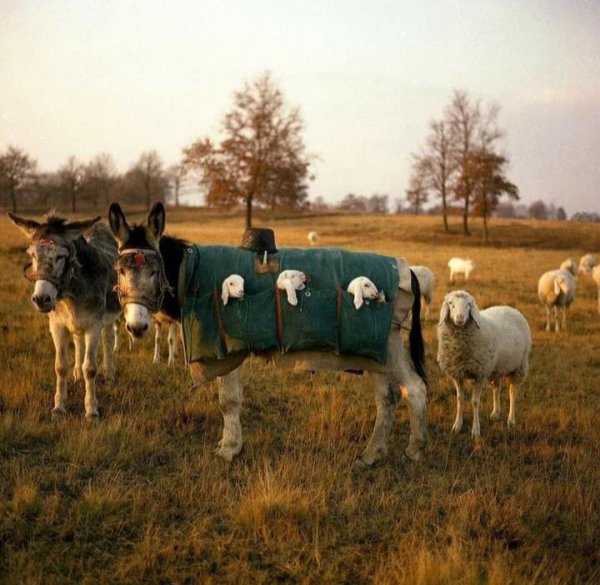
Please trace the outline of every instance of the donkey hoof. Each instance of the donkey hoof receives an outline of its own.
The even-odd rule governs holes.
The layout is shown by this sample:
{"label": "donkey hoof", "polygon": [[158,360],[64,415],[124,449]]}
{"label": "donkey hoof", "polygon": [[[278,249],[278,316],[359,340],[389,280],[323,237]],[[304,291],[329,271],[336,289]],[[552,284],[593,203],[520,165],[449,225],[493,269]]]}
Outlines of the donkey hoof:
{"label": "donkey hoof", "polygon": [[230,463],[237,454],[241,451],[241,447],[230,447],[220,446],[215,450],[214,454],[218,457],[229,463]]}
{"label": "donkey hoof", "polygon": [[360,458],[354,461],[352,468],[352,476],[356,476],[362,473],[370,467],[370,465],[364,461]]}
{"label": "donkey hoof", "polygon": [[406,456],[411,460],[416,462],[420,460],[421,458],[421,451],[418,447],[409,445],[405,451]]}
{"label": "donkey hoof", "polygon": [[493,411],[490,416],[490,419],[496,421],[501,419],[501,412],[499,411]]}
{"label": "donkey hoof", "polygon": [[51,414],[51,419],[54,421],[63,420],[66,415],[66,410],[63,408],[56,407],[52,409]]}
{"label": "donkey hoof", "polygon": [[96,410],[91,412],[86,412],[85,417],[87,422],[91,423],[95,423],[99,421],[100,416],[98,411]]}

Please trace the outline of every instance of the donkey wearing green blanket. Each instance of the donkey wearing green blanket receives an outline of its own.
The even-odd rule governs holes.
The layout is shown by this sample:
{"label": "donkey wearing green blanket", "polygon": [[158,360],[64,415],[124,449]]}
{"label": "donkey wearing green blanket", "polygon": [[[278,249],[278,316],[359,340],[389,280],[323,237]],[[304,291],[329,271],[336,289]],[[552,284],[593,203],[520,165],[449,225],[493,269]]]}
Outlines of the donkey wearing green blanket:
{"label": "donkey wearing green blanket", "polygon": [[[374,382],[377,413],[374,429],[366,448],[354,466],[358,469],[368,466],[387,455],[387,440],[393,422],[400,391],[408,404],[411,432],[406,454],[410,459],[418,460],[427,435],[425,417],[427,392],[424,362],[424,350],[419,314],[420,295],[417,281],[404,260],[330,250],[286,250],[264,259],[253,253],[230,247],[200,247],[163,234],[166,220],[165,210],[161,202],[154,205],[145,224],[130,225],[119,205],[113,202],[109,211],[109,223],[119,245],[119,258],[117,262],[118,290],[128,330],[135,338],[147,334],[152,313],[164,313],[170,318],[183,321],[187,363],[196,384],[219,378],[219,402],[224,420],[223,434],[216,451],[217,455],[229,461],[239,453],[242,447],[240,411],[242,401],[241,364],[250,352],[265,355],[277,364],[311,370],[368,371]],[[310,275],[297,307],[286,302],[284,292],[276,290],[275,281],[278,272],[283,269],[286,255],[292,258],[304,258],[310,264],[311,257],[343,256],[347,265],[359,265],[369,258],[396,271],[386,292],[386,302],[366,304],[358,310],[354,308],[351,295],[345,291],[350,278],[330,291],[320,291],[315,283],[331,281],[331,277],[316,273]],[[263,322],[261,331],[275,331],[272,336],[264,335],[258,344],[255,339],[239,339],[229,331],[228,313],[259,297],[271,304],[277,323],[271,329]],[[361,311],[360,315],[373,315],[374,323],[386,323],[375,318],[383,311],[390,315],[386,328],[379,325],[379,336],[385,335],[383,352],[361,353],[362,338],[358,339],[355,354],[344,354],[343,331],[349,328],[348,321]],[[303,306],[307,315],[315,298],[326,299],[334,318],[331,325],[324,320],[331,333],[330,339],[295,338],[295,329],[282,332],[282,323],[294,322],[303,333]],[[246,287],[243,302],[223,304],[220,298],[220,286],[228,274],[235,271],[243,275]],[[404,349],[401,328],[412,312],[409,338],[410,357]],[[246,271],[233,270],[227,259],[239,260]],[[215,265],[206,264],[206,255],[217,254]],[[253,295],[266,281],[268,289]],[[261,314],[272,314],[262,306]],[[356,327],[350,325],[356,339]]]}

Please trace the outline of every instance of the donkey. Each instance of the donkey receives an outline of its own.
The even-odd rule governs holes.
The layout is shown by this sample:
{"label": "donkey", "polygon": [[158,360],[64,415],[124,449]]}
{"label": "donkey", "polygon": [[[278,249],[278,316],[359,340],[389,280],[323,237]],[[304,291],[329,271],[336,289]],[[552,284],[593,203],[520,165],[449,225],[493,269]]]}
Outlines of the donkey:
{"label": "donkey", "polygon": [[[387,359],[384,365],[361,356],[341,355],[319,349],[281,354],[275,349],[268,356],[278,365],[315,371],[324,370],[368,371],[374,382],[377,414],[374,428],[366,448],[354,465],[354,470],[359,471],[387,455],[387,440],[394,418],[400,390],[408,403],[411,432],[406,454],[410,459],[418,460],[427,437],[425,414],[427,393],[424,365],[424,349],[419,317],[419,294],[418,283],[405,261],[400,261],[405,267],[410,291],[401,316],[394,321],[387,343]],[[152,313],[162,312],[172,319],[180,320],[184,285],[180,283],[180,269],[184,267],[186,257],[192,250],[189,243],[163,234],[166,220],[165,207],[159,202],[154,205],[145,224],[129,224],[123,211],[116,202],[111,205],[109,211],[109,224],[119,244],[119,258],[117,262],[119,298],[123,307],[127,330],[136,337],[141,337],[148,332]],[[240,411],[242,400],[241,365],[248,353],[242,352],[204,363],[193,361],[188,366],[196,384],[219,378],[219,403],[224,421],[222,437],[214,453],[229,462],[242,449],[242,429],[240,421]],[[412,315],[410,339],[410,358],[405,352],[400,324],[407,323],[410,311]]]}
{"label": "donkey", "polygon": [[[66,414],[67,384],[69,360],[69,333],[73,336],[75,355],[73,374],[75,382],[83,377],[85,384],[85,417],[91,419],[98,416],[98,404],[96,395],[97,351],[101,334],[103,338],[103,362],[105,377],[108,381],[113,379],[113,353],[115,345],[116,322],[121,312],[116,292],[113,290],[116,284],[114,265],[117,255],[117,246],[107,225],[99,224],[100,216],[87,220],[69,222],[62,217],[50,216],[42,223],[8,213],[11,220],[32,241],[27,251],[31,260],[24,266],[24,276],[34,284],[32,302],[38,311],[48,314],[50,331],[55,347],[56,392],[54,399],[53,417]],[[87,238],[82,236],[86,232],[90,233]]]}

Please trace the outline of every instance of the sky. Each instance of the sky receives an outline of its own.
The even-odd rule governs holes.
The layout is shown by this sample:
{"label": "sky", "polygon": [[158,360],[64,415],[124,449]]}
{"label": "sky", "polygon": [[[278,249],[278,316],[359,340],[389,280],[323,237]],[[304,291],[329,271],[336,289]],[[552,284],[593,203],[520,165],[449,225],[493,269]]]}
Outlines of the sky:
{"label": "sky", "polygon": [[424,144],[430,119],[440,118],[455,89],[465,89],[472,97],[500,104],[499,124],[507,132],[501,148],[511,162],[506,176],[519,187],[524,204],[541,198],[568,211],[600,211],[600,0],[316,0],[173,0],[168,2],[121,0],[0,0],[0,151],[15,144],[35,158],[41,170],[56,170],[71,154],[86,162],[103,151],[111,154],[123,172],[146,150],[156,149],[167,164],[178,163],[182,148],[207,135],[218,140],[221,119],[232,106],[232,93],[268,70],[291,106],[299,107],[304,121],[306,150],[317,157],[309,198],[321,196],[328,202],[340,201],[346,194],[403,196],[410,171],[410,155]]}

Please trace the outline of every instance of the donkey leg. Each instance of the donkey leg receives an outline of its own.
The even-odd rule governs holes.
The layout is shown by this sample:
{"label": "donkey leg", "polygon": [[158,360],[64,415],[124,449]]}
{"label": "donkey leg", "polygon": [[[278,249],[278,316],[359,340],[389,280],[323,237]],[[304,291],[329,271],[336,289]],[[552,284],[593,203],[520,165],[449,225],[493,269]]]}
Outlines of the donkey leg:
{"label": "donkey leg", "polygon": [[116,354],[118,351],[120,343],[119,342],[119,333],[118,329],[119,325],[118,319],[112,323],[114,339],[113,354]]}
{"label": "donkey leg", "polygon": [[243,389],[241,383],[241,366],[228,374],[218,379],[219,387],[219,405],[223,416],[224,424],[222,437],[216,450],[215,454],[227,461],[231,461],[241,450],[242,446],[242,429],[239,415],[243,397]]}
{"label": "donkey leg", "polygon": [[418,461],[421,456],[421,451],[428,439],[428,435],[426,419],[427,389],[426,385],[422,378],[414,371],[411,365],[406,364],[402,370],[409,370],[404,373],[400,385],[402,396],[406,401],[408,406],[410,425],[410,432],[409,443],[405,452],[406,456],[413,461]]}
{"label": "donkey leg", "polygon": [[390,431],[393,424],[399,395],[394,383],[390,380],[390,376],[386,374],[378,374],[374,373],[370,375],[373,379],[377,412],[374,428],[366,448],[354,465],[354,471],[359,471],[381,459],[387,456],[388,450],[387,442]]}
{"label": "donkey leg", "polygon": [[172,322],[169,327],[168,336],[168,351],[169,349],[168,358],[168,365],[173,365],[175,362],[175,358],[177,350],[177,346],[179,325],[175,322]]}
{"label": "donkey leg", "polygon": [[61,415],[66,413],[67,385],[67,379],[69,371],[69,358],[68,354],[69,336],[68,330],[62,325],[55,322],[51,319],[49,324],[50,331],[55,348],[55,363],[56,385],[56,390],[54,398],[54,407],[52,411],[52,415]]}
{"label": "donkey leg", "polygon": [[74,362],[73,371],[72,375],[75,382],[82,380],[82,366],[84,355],[84,340],[81,335],[77,334],[73,334],[74,348]]}
{"label": "donkey leg", "polygon": [[103,367],[105,380],[108,382],[114,382],[114,361],[113,357],[115,344],[115,333],[114,324],[109,324],[104,326],[102,331],[103,353]]}
{"label": "donkey leg", "polygon": [[95,326],[85,332],[85,355],[83,365],[83,372],[85,383],[85,413],[86,418],[90,419],[99,415],[98,410],[98,404],[96,394],[97,356],[97,352],[101,334],[101,326]]}
{"label": "donkey leg", "polygon": [[154,321],[155,333],[155,341],[154,348],[153,363],[156,364],[160,362],[160,352],[161,336],[162,324],[158,321]]}

